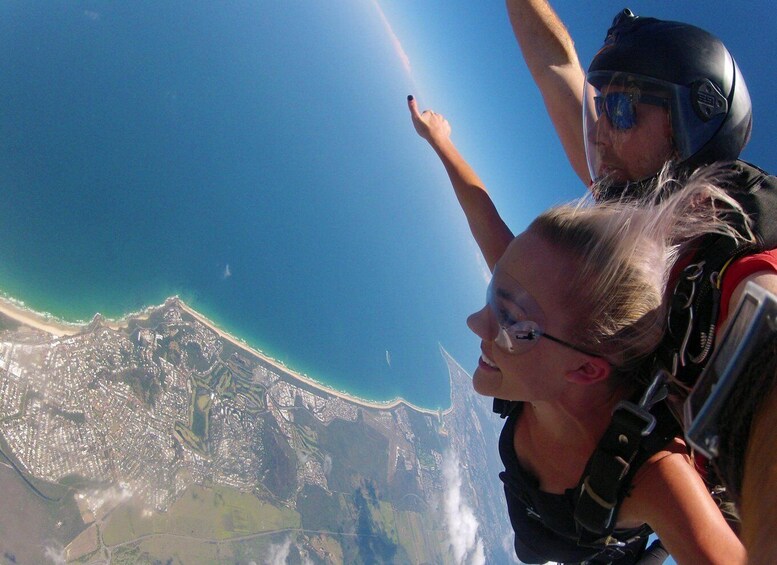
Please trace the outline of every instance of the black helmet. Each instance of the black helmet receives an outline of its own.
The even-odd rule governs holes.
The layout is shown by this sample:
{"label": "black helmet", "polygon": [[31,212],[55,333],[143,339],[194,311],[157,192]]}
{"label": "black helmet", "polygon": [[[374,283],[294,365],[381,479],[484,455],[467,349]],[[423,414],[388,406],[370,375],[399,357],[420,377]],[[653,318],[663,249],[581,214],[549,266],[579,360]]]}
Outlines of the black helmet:
{"label": "black helmet", "polygon": [[678,163],[693,167],[714,162],[736,160],[749,139],[752,122],[751,102],[745,82],[734,59],[722,42],[711,34],[697,27],[682,23],[636,16],[626,8],[616,16],[607,34],[604,45],[595,56],[588,70],[587,81],[593,88],[601,89],[612,81],[619,82],[625,80],[645,90],[659,93],[667,98],[671,119],[672,133]]}

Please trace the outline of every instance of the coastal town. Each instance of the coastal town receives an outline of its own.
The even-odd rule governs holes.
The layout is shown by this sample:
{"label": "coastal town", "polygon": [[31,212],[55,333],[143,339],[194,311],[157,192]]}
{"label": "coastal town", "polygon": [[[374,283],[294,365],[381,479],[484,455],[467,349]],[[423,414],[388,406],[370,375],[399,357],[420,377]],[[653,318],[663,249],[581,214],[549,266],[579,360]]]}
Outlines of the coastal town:
{"label": "coastal town", "polygon": [[[488,401],[473,394],[468,374],[441,348],[451,379],[452,407],[444,411],[423,410],[398,400],[390,404],[370,403],[326,388],[276,362],[222,332],[175,297],[118,325],[96,316],[89,325],[59,335],[4,316],[0,340],[0,444],[3,454],[34,495],[50,499],[53,485],[61,500],[77,505],[81,524],[68,523],[70,534],[60,541],[67,561],[89,563],[142,555],[160,559],[166,555],[158,541],[178,528],[174,520],[163,528],[153,521],[155,516],[173,517],[184,506],[209,497],[238,496],[230,506],[204,509],[194,540],[221,539],[221,555],[260,555],[263,545],[283,535],[311,562],[453,562],[444,509],[449,483],[445,476],[446,458],[456,457],[460,493],[482,522],[500,520],[501,500],[495,439],[498,419],[489,414]],[[480,553],[500,554],[502,527],[480,528]],[[211,562],[206,550],[183,562]]]}

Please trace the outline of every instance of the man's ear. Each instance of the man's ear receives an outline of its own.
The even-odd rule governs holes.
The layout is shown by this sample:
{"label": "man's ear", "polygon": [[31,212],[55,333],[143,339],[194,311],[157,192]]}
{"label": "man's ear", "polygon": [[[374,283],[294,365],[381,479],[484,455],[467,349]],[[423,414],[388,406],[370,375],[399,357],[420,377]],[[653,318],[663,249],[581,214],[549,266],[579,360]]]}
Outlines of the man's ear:
{"label": "man's ear", "polygon": [[590,357],[576,369],[568,372],[566,376],[567,381],[578,384],[593,384],[604,381],[610,376],[612,369],[610,363],[603,359],[598,357]]}

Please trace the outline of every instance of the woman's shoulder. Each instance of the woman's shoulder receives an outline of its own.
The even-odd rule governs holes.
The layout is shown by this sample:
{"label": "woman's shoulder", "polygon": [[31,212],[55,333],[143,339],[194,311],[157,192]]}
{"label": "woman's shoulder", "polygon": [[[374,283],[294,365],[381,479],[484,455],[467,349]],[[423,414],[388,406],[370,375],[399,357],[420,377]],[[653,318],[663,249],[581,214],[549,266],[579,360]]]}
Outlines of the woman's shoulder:
{"label": "woman's shoulder", "polygon": [[687,482],[689,475],[698,477],[694,468],[685,443],[681,438],[673,438],[664,448],[652,454],[640,467],[635,474],[630,486],[629,494],[624,500],[619,516],[618,527],[634,527],[648,522],[645,514],[646,505],[651,506],[672,495],[675,488],[681,487]]}
{"label": "woman's shoulder", "polygon": [[687,445],[684,439],[680,437],[674,437],[663,448],[649,457],[635,475],[633,485],[637,485],[645,473],[656,472],[660,469],[661,472],[669,471],[675,466],[680,465],[693,469],[693,465],[692,460],[689,454]]}

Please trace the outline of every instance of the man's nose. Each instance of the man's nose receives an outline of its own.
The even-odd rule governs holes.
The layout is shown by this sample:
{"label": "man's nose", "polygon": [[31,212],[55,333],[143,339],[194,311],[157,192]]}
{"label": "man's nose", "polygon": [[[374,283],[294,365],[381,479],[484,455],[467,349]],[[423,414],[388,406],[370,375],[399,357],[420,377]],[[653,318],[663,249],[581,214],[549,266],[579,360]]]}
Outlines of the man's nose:
{"label": "man's nose", "polygon": [[602,145],[609,146],[612,144],[612,137],[614,130],[608,116],[602,114],[596,122],[595,127],[589,130],[589,145],[596,146]]}

